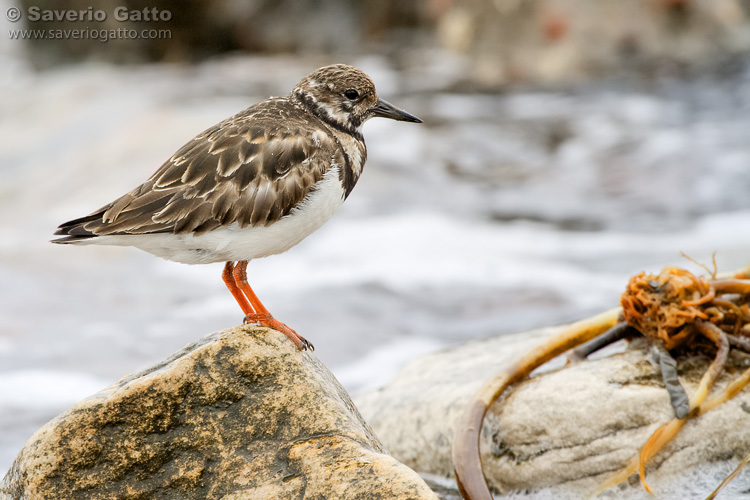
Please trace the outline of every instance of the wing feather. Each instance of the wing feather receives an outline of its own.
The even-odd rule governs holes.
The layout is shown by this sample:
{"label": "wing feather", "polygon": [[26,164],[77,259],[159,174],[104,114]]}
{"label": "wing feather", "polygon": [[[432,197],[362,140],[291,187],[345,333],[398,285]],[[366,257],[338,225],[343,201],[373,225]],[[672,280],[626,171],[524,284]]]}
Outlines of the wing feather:
{"label": "wing feather", "polygon": [[[225,225],[236,223],[242,227],[250,225],[268,225],[287,215],[303,200],[331,166],[332,155],[339,147],[334,138],[321,132],[316,118],[299,112],[285,99],[272,99],[250,108],[201,133],[181,148],[142,185],[87,217],[61,225],[59,234],[89,236],[112,234],[139,234],[168,232],[177,234],[200,233]],[[285,119],[279,127],[279,119]]]}

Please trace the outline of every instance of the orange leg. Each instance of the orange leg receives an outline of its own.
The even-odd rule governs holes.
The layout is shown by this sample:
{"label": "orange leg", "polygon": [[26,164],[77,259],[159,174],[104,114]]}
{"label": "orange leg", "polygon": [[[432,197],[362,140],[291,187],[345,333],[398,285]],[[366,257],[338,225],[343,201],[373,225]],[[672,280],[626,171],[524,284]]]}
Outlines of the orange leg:
{"label": "orange leg", "polygon": [[[269,327],[281,332],[291,339],[300,350],[314,350],[313,345],[285,324],[275,319],[260,301],[256,294],[248,284],[246,270],[249,261],[238,261],[231,271],[235,288],[243,294],[246,298],[245,303],[249,301],[250,311],[248,312],[235,294],[235,297],[245,313],[245,323],[253,322],[263,326]],[[232,293],[234,294],[233,288],[227,285]],[[229,268],[230,262],[225,269]]]}
{"label": "orange leg", "polygon": [[226,262],[222,275],[222,279],[229,290],[232,294],[244,313],[246,318],[253,316],[255,312],[245,296],[235,282],[233,274],[234,266],[234,262]]}

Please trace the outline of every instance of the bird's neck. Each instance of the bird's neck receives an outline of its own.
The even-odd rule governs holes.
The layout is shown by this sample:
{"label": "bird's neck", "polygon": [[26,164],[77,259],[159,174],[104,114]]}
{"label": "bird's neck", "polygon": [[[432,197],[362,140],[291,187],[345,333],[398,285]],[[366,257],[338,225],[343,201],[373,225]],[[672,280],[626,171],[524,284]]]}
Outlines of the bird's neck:
{"label": "bird's neck", "polygon": [[312,114],[331,127],[341,132],[348,134],[361,141],[363,141],[361,130],[363,120],[353,120],[350,115],[346,115],[335,109],[325,102],[318,101],[311,95],[295,89],[289,96],[290,101],[304,110]]}
{"label": "bird's neck", "polygon": [[345,198],[348,196],[361,175],[367,156],[366,146],[363,139],[358,139],[349,134],[334,130],[333,133],[334,137],[341,148],[343,160],[340,171],[340,178],[344,191]]}

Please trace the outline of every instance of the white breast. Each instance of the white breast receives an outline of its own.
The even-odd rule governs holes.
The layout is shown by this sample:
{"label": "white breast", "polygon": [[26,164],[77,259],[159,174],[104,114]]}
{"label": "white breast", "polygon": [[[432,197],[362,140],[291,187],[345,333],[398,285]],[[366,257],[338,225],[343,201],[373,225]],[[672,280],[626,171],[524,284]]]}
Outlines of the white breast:
{"label": "white breast", "polygon": [[191,264],[231,261],[250,260],[284,252],[300,242],[323,225],[344,202],[344,192],[339,179],[339,166],[334,165],[301,203],[289,214],[269,226],[249,227],[241,228],[235,223],[229,226],[217,228],[199,236],[166,234],[111,236],[102,236],[81,242],[133,246],[168,260]]}

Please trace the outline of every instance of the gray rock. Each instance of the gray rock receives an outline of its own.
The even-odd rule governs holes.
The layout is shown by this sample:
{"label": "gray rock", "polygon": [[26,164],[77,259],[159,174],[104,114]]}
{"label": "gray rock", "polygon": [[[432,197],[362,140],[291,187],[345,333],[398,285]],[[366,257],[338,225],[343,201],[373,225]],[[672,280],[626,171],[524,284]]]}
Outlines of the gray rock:
{"label": "gray rock", "polygon": [[223,499],[227,500],[320,498],[335,499],[437,499],[423,481],[412,471],[388,455],[352,403],[349,397],[325,366],[311,352],[298,352],[282,333],[262,328],[237,327],[207,336],[157,366],[128,377],[85,400],[45,425],[30,438],[0,485],[0,498],[5,499]]}
{"label": "gray rock", "polygon": [[[490,485],[502,495],[517,491],[537,491],[535,498],[582,498],[629,463],[657,427],[674,417],[659,371],[649,360],[648,345],[640,338],[626,349],[624,341],[610,350],[610,355],[564,367],[561,358],[509,391],[502,400],[492,405],[485,420],[481,440],[483,469]],[[419,472],[452,478],[451,448],[456,426],[471,396],[493,375],[561,329],[552,328],[472,342],[448,351],[427,355],[412,362],[386,387],[356,398],[358,407],[393,456]],[[723,406],[688,422],[678,437],[651,461],[646,475],[656,494],[679,494],[670,498],[705,498],[750,451],[750,433],[746,432],[750,409],[750,391],[744,391]],[[710,362],[708,356],[677,356],[680,379],[690,395]],[[750,356],[733,351],[714,393],[748,367]],[[618,498],[649,498],[636,482],[618,492]]]}

